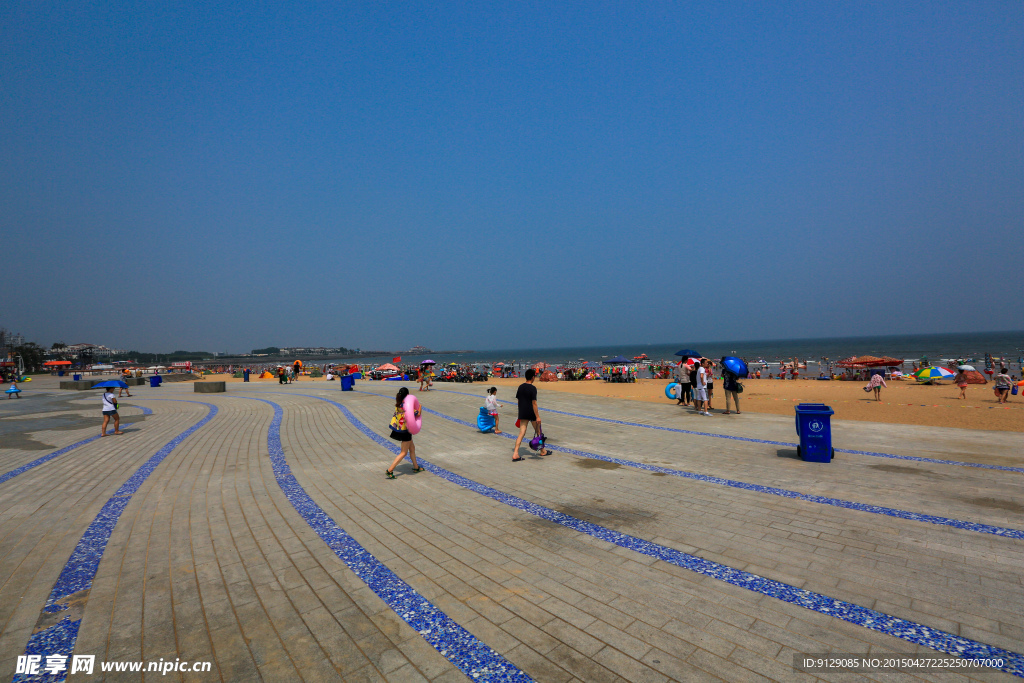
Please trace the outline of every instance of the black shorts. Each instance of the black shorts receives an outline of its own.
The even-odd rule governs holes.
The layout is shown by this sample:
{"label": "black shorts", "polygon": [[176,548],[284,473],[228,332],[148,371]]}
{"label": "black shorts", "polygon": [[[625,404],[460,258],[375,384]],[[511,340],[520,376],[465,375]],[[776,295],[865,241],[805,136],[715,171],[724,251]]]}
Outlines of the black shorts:
{"label": "black shorts", "polygon": [[529,422],[536,421],[536,416],[532,410],[528,414],[524,414],[524,410],[519,412],[518,419],[523,422]]}
{"label": "black shorts", "polygon": [[412,434],[408,432],[400,432],[393,429],[391,433],[391,438],[397,441],[402,442],[408,442],[412,441]]}
{"label": "black shorts", "polygon": [[102,411],[102,414],[106,416],[110,416],[117,415],[117,410],[111,410],[109,411]]}

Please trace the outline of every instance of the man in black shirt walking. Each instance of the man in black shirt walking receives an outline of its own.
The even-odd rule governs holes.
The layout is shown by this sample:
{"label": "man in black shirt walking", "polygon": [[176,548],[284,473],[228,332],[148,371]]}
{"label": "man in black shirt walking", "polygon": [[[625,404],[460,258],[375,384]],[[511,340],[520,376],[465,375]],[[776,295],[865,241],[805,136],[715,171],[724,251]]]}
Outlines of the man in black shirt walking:
{"label": "man in black shirt walking", "polygon": [[[518,402],[518,415],[520,426],[520,430],[515,443],[512,459],[515,463],[523,459],[519,454],[519,449],[526,433],[528,424],[532,423],[535,432],[538,436],[542,434],[537,401],[537,390],[533,383],[536,376],[536,370],[530,369],[525,372],[526,382],[520,385],[515,396]],[[542,448],[538,455],[545,456],[551,454],[546,448]]]}

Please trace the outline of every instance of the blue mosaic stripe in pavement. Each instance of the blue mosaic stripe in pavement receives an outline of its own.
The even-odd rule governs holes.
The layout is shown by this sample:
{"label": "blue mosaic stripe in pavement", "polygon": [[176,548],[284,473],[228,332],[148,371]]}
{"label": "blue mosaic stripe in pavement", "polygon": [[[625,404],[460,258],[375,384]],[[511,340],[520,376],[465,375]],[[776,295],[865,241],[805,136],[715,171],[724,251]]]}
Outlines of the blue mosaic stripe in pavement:
{"label": "blue mosaic stripe in pavement", "polygon": [[[1004,662],[1000,670],[1024,678],[1024,654],[1006,650],[864,607],[753,574],[581,520],[479,483],[418,458],[417,462],[429,472],[465,488],[507,505],[601,540],[712,578],[861,626],[888,635],[947,654],[972,659],[1000,659]],[[371,439],[395,453],[399,451],[398,447],[365,425],[344,405],[320,396],[303,395],[330,403],[338,408],[353,425]]]}
{"label": "blue mosaic stripe in pavement", "polygon": [[336,555],[381,599],[443,656],[465,674],[476,681],[500,682],[509,681],[524,682],[533,680],[528,675],[474,636],[411,587],[349,535],[311,498],[292,473],[283,450],[280,433],[283,411],[280,405],[265,399],[249,398],[271,405],[275,412],[268,433],[268,449],[275,478],[288,500],[299,514]]}
{"label": "blue mosaic stripe in pavement", "polygon": [[[997,526],[914,512],[834,498],[803,493],[780,488],[760,485],[682,470],[673,469],[554,445],[547,443],[545,448],[582,457],[601,460],[625,466],[703,482],[809,502],[915,521],[947,526],[963,530],[1024,540],[1024,530]],[[477,430],[477,425],[424,407],[424,411],[449,421]],[[500,436],[514,441],[517,436],[504,431]],[[384,398],[391,398],[372,392],[360,392]]]}
{"label": "blue mosaic stripe in pavement", "polygon": [[[47,655],[62,655],[70,658],[74,649],[81,620],[91,587],[110,537],[122,513],[145,480],[180,443],[210,421],[219,411],[213,404],[196,401],[181,401],[205,405],[209,410],[207,415],[165,445],[137,469],[104,505],[75,547],[52,589],[37,623],[38,630],[31,635],[26,646],[24,655],[42,655],[44,664]],[[41,673],[37,675],[16,674],[12,680],[18,683],[33,681],[59,682],[66,680],[67,670],[52,675],[40,668]],[[57,620],[56,615],[69,610],[76,618],[65,616]],[[42,629],[39,624],[56,622]]]}
{"label": "blue mosaic stripe in pavement", "polygon": [[[92,442],[100,438],[100,435],[96,435],[65,447],[46,455],[8,472],[0,476],[0,484],[1,484],[42,464],[67,453],[79,447]],[[143,415],[150,415],[153,413],[152,409],[141,406],[134,406],[139,408],[143,411]]]}
{"label": "blue mosaic stripe in pavement", "polygon": [[[596,421],[668,432],[763,444],[797,448],[797,443],[766,440],[722,434],[680,429],[634,422],[624,421],[556,410],[544,407],[542,412],[547,412]],[[907,456],[878,452],[838,448],[834,448],[835,452],[910,461],[932,463],[1013,472],[1024,473],[1024,467],[1002,466],[962,461],[947,460],[914,456]],[[471,393],[448,390],[434,390],[446,393],[458,394],[483,399],[484,397]]]}

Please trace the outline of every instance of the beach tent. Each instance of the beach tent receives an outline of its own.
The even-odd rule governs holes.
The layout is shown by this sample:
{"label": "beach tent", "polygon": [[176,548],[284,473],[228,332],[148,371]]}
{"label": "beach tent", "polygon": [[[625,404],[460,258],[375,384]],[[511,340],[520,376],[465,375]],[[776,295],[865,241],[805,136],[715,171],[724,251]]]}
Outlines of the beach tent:
{"label": "beach tent", "polygon": [[968,384],[988,384],[988,379],[983,374],[975,370],[963,371]]}
{"label": "beach tent", "polygon": [[259,376],[260,379],[270,379],[274,377],[274,375],[268,371],[264,370]]}
{"label": "beach tent", "polygon": [[609,359],[602,362],[607,365],[620,364],[628,364],[632,363],[632,361],[620,355]]}
{"label": "beach tent", "polygon": [[877,367],[891,367],[900,366],[904,363],[903,359],[889,357],[859,356],[844,359],[836,363],[836,367],[859,369]]}
{"label": "beach tent", "polygon": [[549,370],[546,370],[540,374],[540,381],[547,382],[553,382],[558,381],[556,373]]}

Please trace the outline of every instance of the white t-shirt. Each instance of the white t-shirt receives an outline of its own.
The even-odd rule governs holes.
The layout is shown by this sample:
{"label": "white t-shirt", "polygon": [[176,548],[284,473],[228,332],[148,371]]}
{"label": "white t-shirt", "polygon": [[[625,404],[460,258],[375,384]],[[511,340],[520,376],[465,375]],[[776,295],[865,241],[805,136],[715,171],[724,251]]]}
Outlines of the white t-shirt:
{"label": "white t-shirt", "polygon": [[485,406],[489,413],[497,413],[499,405],[495,395],[488,395],[485,399]]}
{"label": "white t-shirt", "polygon": [[697,387],[706,387],[707,383],[706,376],[706,369],[703,367],[699,367],[697,374]]}
{"label": "white t-shirt", "polygon": [[112,411],[116,410],[115,402],[116,400],[115,394],[111,391],[105,391],[102,396],[102,411]]}

